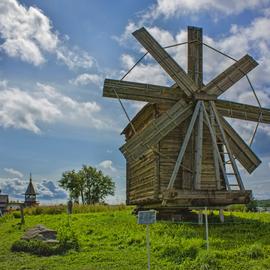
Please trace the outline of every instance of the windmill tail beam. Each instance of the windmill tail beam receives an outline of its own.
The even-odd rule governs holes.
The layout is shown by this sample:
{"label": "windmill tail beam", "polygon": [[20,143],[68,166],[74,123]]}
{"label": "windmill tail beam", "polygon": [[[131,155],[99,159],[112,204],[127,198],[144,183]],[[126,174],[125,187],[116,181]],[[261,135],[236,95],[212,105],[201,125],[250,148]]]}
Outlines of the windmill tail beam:
{"label": "windmill tail beam", "polygon": [[238,134],[231,126],[223,117],[222,118],[221,116],[220,121],[228,139],[228,143],[233,155],[242,165],[250,174],[260,165],[261,161],[257,156],[251,149]]}
{"label": "windmill tail beam", "polygon": [[229,67],[210,82],[204,87],[203,87],[201,91],[206,93],[209,94],[216,95],[218,96],[222,94],[232,86],[258,65],[258,64],[251,56],[247,55],[243,57],[238,61]]}
{"label": "windmill tail beam", "polygon": [[258,122],[269,124],[270,124],[270,109],[264,108],[260,108],[256,106],[244,104],[222,100],[217,100],[215,103],[218,111],[220,114],[226,117],[235,118],[243,120]]}
{"label": "windmill tail beam", "polygon": [[116,98],[132,100],[154,103],[174,102],[174,103],[183,97],[184,93],[177,88],[173,88],[164,86],[160,86],[149,84],[125,81],[115,80],[109,79],[105,79],[104,83],[103,92],[104,97]]}
{"label": "windmill tail beam", "polygon": [[143,27],[133,33],[133,35],[140,43],[152,56],[161,66],[176,83],[185,93],[189,97],[197,90],[197,86],[193,81],[186,73],[176,62],[161,46],[150,34],[144,27]]}

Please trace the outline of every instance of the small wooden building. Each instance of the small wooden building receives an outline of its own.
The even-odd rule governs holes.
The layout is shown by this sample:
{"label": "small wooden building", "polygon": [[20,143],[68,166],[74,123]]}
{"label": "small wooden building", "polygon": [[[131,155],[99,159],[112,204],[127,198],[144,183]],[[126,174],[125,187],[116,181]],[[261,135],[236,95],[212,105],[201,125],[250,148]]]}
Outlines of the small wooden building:
{"label": "small wooden building", "polygon": [[24,204],[26,207],[30,207],[38,205],[37,198],[37,194],[33,185],[32,180],[32,175],[30,174],[29,184],[28,185],[27,189],[25,193],[25,199]]}

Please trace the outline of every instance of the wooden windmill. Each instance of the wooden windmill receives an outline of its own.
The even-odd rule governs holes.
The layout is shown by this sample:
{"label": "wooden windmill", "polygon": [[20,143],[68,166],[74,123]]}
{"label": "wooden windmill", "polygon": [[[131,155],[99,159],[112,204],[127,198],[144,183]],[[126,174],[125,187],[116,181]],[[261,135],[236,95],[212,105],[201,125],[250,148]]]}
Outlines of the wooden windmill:
{"label": "wooden windmill", "polygon": [[148,102],[124,130],[126,142],[120,149],[127,161],[127,203],[155,209],[200,206],[223,206],[237,203],[248,203],[251,197],[251,191],[244,188],[236,162],[237,159],[249,173],[253,172],[261,162],[258,157],[224,118],[228,117],[265,123],[270,123],[270,110],[254,106],[219,99],[217,98],[259,64],[251,56],[246,55],[232,65],[206,85],[203,85],[202,28],[188,27],[188,72],[186,73],[149,33],[144,27],[132,33],[135,37],[147,51],[160,65],[176,83],[171,87],[161,86],[118,80],[105,79],[103,96],[113,98],[135,100]]}

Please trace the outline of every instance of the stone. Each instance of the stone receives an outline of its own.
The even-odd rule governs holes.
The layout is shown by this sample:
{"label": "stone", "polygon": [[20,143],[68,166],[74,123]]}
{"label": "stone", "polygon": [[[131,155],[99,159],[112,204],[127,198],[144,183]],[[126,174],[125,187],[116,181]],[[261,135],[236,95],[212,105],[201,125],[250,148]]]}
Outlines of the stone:
{"label": "stone", "polygon": [[20,238],[23,240],[37,240],[44,241],[44,242],[52,240],[57,241],[57,232],[54,230],[47,228],[44,226],[39,224],[39,225],[36,226],[27,230],[23,236]]}

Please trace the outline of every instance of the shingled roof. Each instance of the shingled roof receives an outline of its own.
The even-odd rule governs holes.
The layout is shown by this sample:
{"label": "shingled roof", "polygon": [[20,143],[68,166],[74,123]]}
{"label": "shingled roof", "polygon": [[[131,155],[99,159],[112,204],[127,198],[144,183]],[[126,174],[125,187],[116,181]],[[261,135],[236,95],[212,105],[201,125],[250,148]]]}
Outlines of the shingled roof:
{"label": "shingled roof", "polygon": [[25,195],[36,195],[36,193],[34,187],[32,183],[32,178],[30,174],[30,180],[29,184],[25,193]]}

